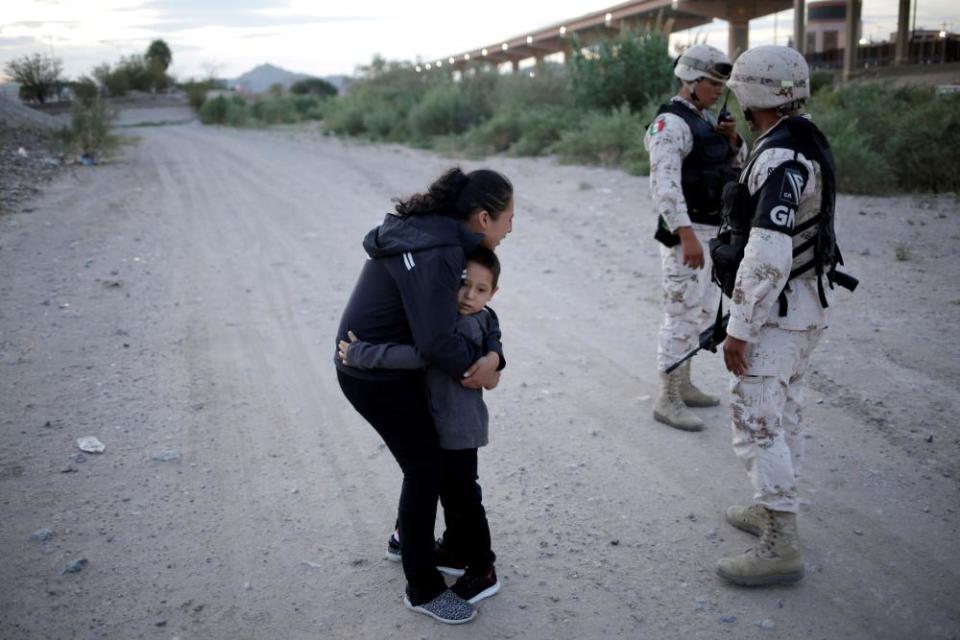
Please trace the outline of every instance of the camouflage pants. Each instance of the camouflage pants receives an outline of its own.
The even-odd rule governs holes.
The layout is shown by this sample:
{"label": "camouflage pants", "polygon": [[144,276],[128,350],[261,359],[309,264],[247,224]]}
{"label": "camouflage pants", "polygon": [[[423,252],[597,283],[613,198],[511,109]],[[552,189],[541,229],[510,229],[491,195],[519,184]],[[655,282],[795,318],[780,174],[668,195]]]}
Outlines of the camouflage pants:
{"label": "camouflage pants", "polygon": [[733,378],[731,389],[731,408],[734,451],[745,467],[754,490],[754,500],[770,509],[797,513],[798,507],[797,487],[803,455],[802,415],[804,378],[810,358],[822,334],[822,330],[792,331],[766,326],[760,330],[759,340],[748,347],[747,358],[748,366],[747,375]]}
{"label": "camouflage pants", "polygon": [[710,258],[708,245],[709,239],[716,235],[716,228],[705,225],[693,225],[694,230],[704,249],[705,264],[702,269],[693,269],[684,265],[682,259],[683,253],[680,245],[670,248],[659,243],[662,271],[662,281],[664,292],[664,318],[660,329],[657,357],[657,369],[661,372],[697,345],[698,336],[715,318],[720,290],[711,280],[712,262]]}

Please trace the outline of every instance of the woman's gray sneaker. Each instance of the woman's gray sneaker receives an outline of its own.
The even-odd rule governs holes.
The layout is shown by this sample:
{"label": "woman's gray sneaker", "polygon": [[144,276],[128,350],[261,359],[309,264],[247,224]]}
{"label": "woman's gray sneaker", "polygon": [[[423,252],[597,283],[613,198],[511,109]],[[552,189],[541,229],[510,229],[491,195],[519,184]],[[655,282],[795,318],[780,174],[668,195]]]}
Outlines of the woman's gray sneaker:
{"label": "woman's gray sneaker", "polygon": [[470,603],[447,589],[428,602],[417,605],[413,605],[405,593],[404,598],[404,603],[406,607],[412,610],[429,616],[440,622],[448,624],[460,624],[468,622],[475,618],[477,614],[476,608]]}

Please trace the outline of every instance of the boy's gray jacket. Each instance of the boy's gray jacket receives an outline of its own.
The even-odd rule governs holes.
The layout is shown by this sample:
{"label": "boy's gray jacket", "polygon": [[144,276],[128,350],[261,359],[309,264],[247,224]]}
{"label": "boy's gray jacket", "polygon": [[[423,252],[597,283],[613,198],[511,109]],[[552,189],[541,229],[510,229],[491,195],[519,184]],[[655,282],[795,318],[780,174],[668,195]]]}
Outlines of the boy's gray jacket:
{"label": "boy's gray jacket", "polygon": [[[457,297],[467,254],[480,244],[482,236],[468,230],[464,224],[452,218],[434,215],[402,217],[388,213],[381,225],[368,233],[362,244],[370,258],[365,264],[342,316],[334,346],[340,340],[347,340],[347,330],[352,331],[360,340],[376,344],[389,343],[415,345],[421,356],[432,366],[457,379],[486,352],[495,351],[500,354],[501,369],[505,364],[500,343],[500,332],[496,318],[484,342],[477,347],[455,331],[458,317]],[[410,375],[409,371],[378,369],[362,370],[342,365],[335,356],[336,367],[345,374],[367,379],[389,379]]]}
{"label": "boy's gray jacket", "polygon": [[[467,449],[485,446],[488,442],[488,412],[482,397],[482,390],[463,387],[459,381],[436,367],[428,367],[426,374],[430,409],[438,435],[440,447],[444,449]],[[350,345],[347,358],[350,367],[361,369],[417,369],[428,365],[411,345],[375,344],[359,341]],[[484,309],[475,314],[458,316],[457,332],[473,345],[482,346],[487,333],[494,322],[493,310]]]}

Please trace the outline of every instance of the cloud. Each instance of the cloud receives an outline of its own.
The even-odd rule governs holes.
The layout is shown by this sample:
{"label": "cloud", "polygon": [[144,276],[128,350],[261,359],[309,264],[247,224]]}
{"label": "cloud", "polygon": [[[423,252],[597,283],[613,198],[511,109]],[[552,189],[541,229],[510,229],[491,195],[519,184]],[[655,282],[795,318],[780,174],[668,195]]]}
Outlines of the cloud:
{"label": "cloud", "polygon": [[25,47],[34,44],[44,44],[38,39],[31,36],[19,36],[17,37],[0,37],[0,49],[8,48]]}
{"label": "cloud", "polygon": [[4,28],[10,27],[14,28],[21,27],[28,29],[41,29],[46,27],[49,25],[77,25],[82,24],[78,21],[20,21],[3,25]]}
{"label": "cloud", "polygon": [[159,19],[154,23],[143,26],[165,30],[204,26],[247,27],[280,26],[308,23],[353,21],[377,19],[371,16],[351,15],[339,15],[328,11],[318,14],[302,8],[290,6],[277,7],[276,1],[264,0],[233,0],[228,6],[217,0],[147,0],[141,8],[152,11]]}
{"label": "cloud", "polygon": [[181,16],[176,19],[162,19],[137,25],[136,28],[154,31],[160,33],[172,33],[205,27],[220,27],[240,29],[248,28],[281,27],[313,25],[378,20],[373,17],[322,17],[307,15],[271,16],[251,13],[245,14],[237,14],[226,15],[192,16],[185,19]]}

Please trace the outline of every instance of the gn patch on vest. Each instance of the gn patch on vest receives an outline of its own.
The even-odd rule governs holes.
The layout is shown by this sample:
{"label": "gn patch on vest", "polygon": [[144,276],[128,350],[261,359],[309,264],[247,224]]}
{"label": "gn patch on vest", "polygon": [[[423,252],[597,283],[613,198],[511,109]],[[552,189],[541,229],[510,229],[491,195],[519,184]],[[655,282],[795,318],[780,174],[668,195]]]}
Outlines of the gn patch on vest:
{"label": "gn patch on vest", "polygon": [[801,196],[808,179],[808,169],[798,161],[789,161],[777,166],[767,179],[762,187],[752,226],[769,229],[791,235],[794,227]]}

